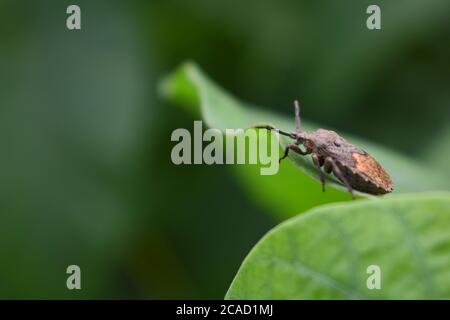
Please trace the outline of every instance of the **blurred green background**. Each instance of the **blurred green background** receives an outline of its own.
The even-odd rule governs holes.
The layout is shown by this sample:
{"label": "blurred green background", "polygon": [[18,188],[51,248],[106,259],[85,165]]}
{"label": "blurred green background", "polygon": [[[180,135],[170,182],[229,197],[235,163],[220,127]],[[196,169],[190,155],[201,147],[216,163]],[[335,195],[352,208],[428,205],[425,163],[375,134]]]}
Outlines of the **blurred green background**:
{"label": "blurred green background", "polygon": [[[222,298],[245,255],[261,236],[278,223],[268,211],[245,192],[227,166],[174,166],[170,160],[170,134],[176,128],[192,128],[194,118],[164,102],[157,94],[158,80],[186,59],[193,59],[214,79],[229,91],[244,100],[291,115],[293,98],[301,99],[304,118],[322,125],[369,139],[411,156],[449,177],[448,164],[450,160],[450,2],[446,0],[346,1],[170,1],[26,1],[1,0],[0,5],[0,271],[0,298]],[[65,270],[70,263],[80,265],[82,272],[82,290],[67,291]],[[379,4],[382,12],[382,31],[369,31],[366,27],[366,7],[371,4]],[[66,27],[66,7],[71,4],[80,5],[82,14],[82,31],[69,31]]]}

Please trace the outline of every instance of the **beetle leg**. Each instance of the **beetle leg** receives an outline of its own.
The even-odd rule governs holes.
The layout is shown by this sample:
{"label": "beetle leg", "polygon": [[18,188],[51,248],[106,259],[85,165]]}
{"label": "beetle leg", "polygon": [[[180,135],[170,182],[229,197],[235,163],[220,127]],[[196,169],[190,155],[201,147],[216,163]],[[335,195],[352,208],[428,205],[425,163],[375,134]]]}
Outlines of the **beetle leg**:
{"label": "beetle leg", "polygon": [[279,159],[279,163],[280,162],[288,156],[290,150],[292,150],[295,152],[296,152],[301,155],[305,155],[309,154],[307,152],[302,150],[296,143],[291,143],[286,146],[284,150],[284,155]]}
{"label": "beetle leg", "polygon": [[325,161],[324,166],[324,168],[325,172],[330,173],[332,172],[332,166],[330,162]]}
{"label": "beetle leg", "polygon": [[323,164],[323,158],[319,157],[317,154],[313,153],[312,154],[311,156],[314,164],[318,170],[320,176],[320,180],[322,185],[322,191],[325,192],[325,177],[324,173],[321,168],[321,167]]}
{"label": "beetle leg", "polygon": [[331,157],[327,157],[324,162],[330,166],[331,166],[332,170],[336,177],[337,177],[344,183],[347,188],[348,192],[351,194],[353,199],[355,199],[354,192],[353,194],[353,189],[346,178],[342,173],[341,171],[335,162]]}

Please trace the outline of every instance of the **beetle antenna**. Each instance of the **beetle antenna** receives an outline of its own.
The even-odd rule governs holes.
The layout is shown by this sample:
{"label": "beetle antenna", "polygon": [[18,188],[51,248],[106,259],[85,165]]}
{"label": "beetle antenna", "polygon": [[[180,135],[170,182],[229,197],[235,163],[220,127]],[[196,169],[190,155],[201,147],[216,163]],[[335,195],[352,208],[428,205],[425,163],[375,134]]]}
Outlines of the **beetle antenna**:
{"label": "beetle antenna", "polygon": [[300,107],[298,101],[299,100],[295,100],[294,102],[295,112],[295,123],[296,131],[299,132],[301,131],[301,124],[300,111]]}
{"label": "beetle antenna", "polygon": [[272,130],[277,132],[282,135],[287,136],[293,139],[297,139],[296,138],[294,135],[294,134],[283,131],[271,126],[267,125],[262,125],[258,126],[254,126],[253,128],[262,129]]}

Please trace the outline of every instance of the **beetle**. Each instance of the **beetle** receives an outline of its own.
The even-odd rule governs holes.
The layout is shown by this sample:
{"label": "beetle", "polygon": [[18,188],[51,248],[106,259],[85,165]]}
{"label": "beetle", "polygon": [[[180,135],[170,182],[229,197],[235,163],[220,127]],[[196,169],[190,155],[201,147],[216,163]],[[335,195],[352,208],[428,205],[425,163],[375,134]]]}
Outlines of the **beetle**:
{"label": "beetle", "polygon": [[[254,128],[266,129],[275,131],[282,135],[287,136],[296,140],[285,147],[283,156],[279,160],[280,162],[288,156],[290,150],[304,156],[310,154],[313,162],[319,173],[320,179],[322,186],[322,191],[325,191],[325,176],[324,171],[327,173],[332,173],[345,185],[354,200],[354,194],[353,190],[356,190],[375,195],[385,194],[393,191],[393,186],[391,177],[375,159],[365,151],[360,148],[349,143],[337,133],[331,130],[319,129],[310,132],[301,130],[300,107],[298,101],[294,101],[295,115],[295,130],[292,132],[286,132],[268,125],[255,126]],[[300,147],[303,146],[305,150]]]}

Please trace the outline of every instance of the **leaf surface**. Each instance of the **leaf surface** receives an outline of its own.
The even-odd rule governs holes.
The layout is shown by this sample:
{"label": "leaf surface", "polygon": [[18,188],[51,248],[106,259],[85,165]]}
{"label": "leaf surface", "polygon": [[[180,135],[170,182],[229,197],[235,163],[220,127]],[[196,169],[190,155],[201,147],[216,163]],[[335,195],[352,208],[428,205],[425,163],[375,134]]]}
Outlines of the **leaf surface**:
{"label": "leaf surface", "polygon": [[[267,233],[256,245],[245,259],[234,280],[226,296],[227,299],[450,299],[450,212],[450,193],[426,193],[419,194],[399,195],[384,199],[372,199],[321,206],[286,221]],[[374,264],[380,268],[380,289],[368,289],[367,282],[373,273],[366,270]]]}

